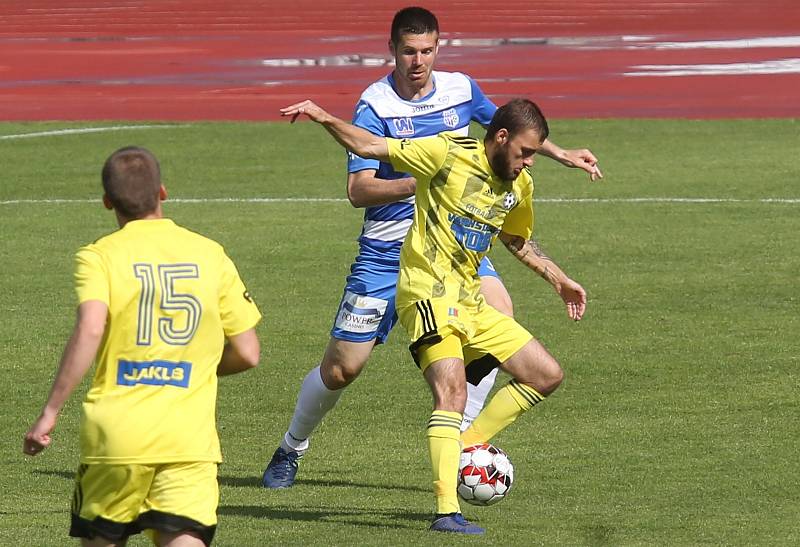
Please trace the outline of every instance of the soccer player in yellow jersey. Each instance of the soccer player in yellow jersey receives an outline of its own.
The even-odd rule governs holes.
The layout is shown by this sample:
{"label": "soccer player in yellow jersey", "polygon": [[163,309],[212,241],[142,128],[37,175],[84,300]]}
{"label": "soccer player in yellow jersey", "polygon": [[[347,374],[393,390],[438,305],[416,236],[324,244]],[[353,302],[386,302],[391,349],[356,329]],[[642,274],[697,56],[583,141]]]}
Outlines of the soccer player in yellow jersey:
{"label": "soccer player in yellow jersey", "polygon": [[[342,145],[357,155],[391,162],[396,169],[410,173],[417,179],[414,221],[402,246],[396,299],[399,318],[412,340],[410,350],[432,391],[435,405],[427,428],[437,508],[431,530],[481,535],[485,530],[469,522],[461,515],[456,491],[460,446],[486,442],[558,387],[564,375],[558,362],[517,322],[488,305],[481,294],[477,266],[497,237],[519,260],[548,280],[564,301],[570,318],[578,321],[584,314],[587,294],[530,240],[533,222],[532,196],[533,180],[527,169],[548,135],[548,125],[537,105],[525,99],[515,99],[496,110],[483,140],[449,134],[410,140],[383,138],[334,117],[309,100],[281,109],[282,115],[296,117],[302,113],[321,125]],[[459,429],[466,399],[466,375],[473,373],[463,366],[479,355],[492,356],[479,361],[483,367],[490,361],[512,376],[512,380],[499,390],[468,429],[461,436]]]}
{"label": "soccer player in yellow jersey", "polygon": [[24,437],[23,452],[33,456],[49,446],[60,410],[93,363],[97,362],[94,378],[84,401],[80,433],[80,462],[72,504],[71,536],[81,538],[83,545],[124,545],[129,536],[147,530],[157,545],[194,546],[210,545],[216,528],[218,497],[217,468],[221,455],[215,421],[217,376],[237,373],[257,366],[261,350],[254,328],[261,318],[235,267],[218,243],[181,227],[162,215],[161,201],[167,198],[156,157],[146,149],[128,146],[113,153],[102,168],[105,207],[114,210],[120,229],[80,249],[76,256],[77,319],[48,398],[40,416]]}

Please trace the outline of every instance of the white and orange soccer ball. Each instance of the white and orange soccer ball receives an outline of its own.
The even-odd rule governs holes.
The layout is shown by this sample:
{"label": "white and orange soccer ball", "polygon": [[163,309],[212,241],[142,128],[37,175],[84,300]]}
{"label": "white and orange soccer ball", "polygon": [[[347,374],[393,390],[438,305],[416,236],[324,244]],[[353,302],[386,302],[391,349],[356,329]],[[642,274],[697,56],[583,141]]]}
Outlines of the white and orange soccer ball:
{"label": "white and orange soccer ball", "polygon": [[474,505],[485,506],[491,505],[503,500],[512,487],[514,471],[513,465],[504,451],[488,443],[463,448],[460,459],[457,490],[460,497],[466,502]]}

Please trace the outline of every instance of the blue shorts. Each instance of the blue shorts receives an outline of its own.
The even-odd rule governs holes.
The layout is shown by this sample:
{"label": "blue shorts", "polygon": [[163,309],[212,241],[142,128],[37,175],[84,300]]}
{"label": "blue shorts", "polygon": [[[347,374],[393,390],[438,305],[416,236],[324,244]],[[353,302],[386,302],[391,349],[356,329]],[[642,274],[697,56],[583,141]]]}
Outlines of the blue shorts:
{"label": "blue shorts", "polygon": [[[363,255],[359,255],[351,267],[351,273],[347,278],[344,290],[331,332],[332,337],[341,340],[353,342],[368,342],[374,340],[376,344],[384,343],[398,319],[395,307],[396,285],[399,269],[399,262],[395,261],[366,259]],[[479,266],[478,273],[480,277],[489,276],[500,278],[489,258],[485,256]]]}

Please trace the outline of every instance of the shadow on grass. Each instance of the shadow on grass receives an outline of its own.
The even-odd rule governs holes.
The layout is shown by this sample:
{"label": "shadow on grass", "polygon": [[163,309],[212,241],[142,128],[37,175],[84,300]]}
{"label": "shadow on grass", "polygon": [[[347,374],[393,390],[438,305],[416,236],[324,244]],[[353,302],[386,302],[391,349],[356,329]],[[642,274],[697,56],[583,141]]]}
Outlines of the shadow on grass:
{"label": "shadow on grass", "polygon": [[586,545],[593,546],[598,546],[613,545],[614,543],[615,528],[599,524],[597,525],[589,526],[584,526],[583,528],[586,540]]}
{"label": "shadow on grass", "polygon": [[357,508],[349,509],[303,509],[295,507],[269,507],[249,505],[221,505],[218,509],[218,515],[237,516],[252,518],[278,520],[320,522],[336,524],[344,524],[374,528],[398,528],[418,530],[423,528],[417,522],[429,523],[432,517],[431,513],[421,513],[401,510],[381,509],[361,509]]}
{"label": "shadow on grass", "polygon": [[65,504],[64,508],[50,509],[30,509],[8,510],[0,510],[0,515],[26,515],[49,514],[63,514],[69,517],[69,509],[68,504]]}
{"label": "shadow on grass", "polygon": [[[345,524],[371,528],[410,529],[420,529],[418,522],[429,523],[432,514],[398,509],[372,509],[352,508],[322,509],[302,509],[295,507],[270,507],[251,505],[219,505],[218,515],[239,516],[274,520],[311,521]],[[335,480],[304,479],[296,482],[296,486],[331,487],[362,488],[373,490],[398,490],[429,493],[428,489],[411,486],[359,483]],[[225,486],[262,488],[260,477],[243,477],[219,476],[219,483]],[[71,481],[75,479],[75,471],[59,470],[32,470],[33,474],[55,477]],[[1,514],[48,513],[63,513],[62,509],[0,512]]]}
{"label": "shadow on grass", "polygon": [[40,470],[32,470],[31,473],[33,474],[56,477],[69,480],[74,482],[76,475],[76,470],[67,471],[65,470]]}
{"label": "shadow on grass", "polygon": [[[295,486],[333,487],[362,488],[373,490],[404,491],[431,493],[430,489],[413,486],[403,485],[359,483],[350,481],[324,479],[296,479]],[[244,477],[220,476],[219,481],[220,485],[234,487],[253,487],[262,488],[261,477]]]}
{"label": "shadow on grass", "polygon": [[[373,490],[404,491],[429,493],[430,489],[422,488],[414,486],[402,485],[380,484],[360,483],[342,480],[298,479],[295,484],[299,486],[329,487],[362,488]],[[219,485],[233,487],[245,487],[262,488],[261,478],[256,476],[250,477],[238,477],[221,475],[219,478]],[[32,470],[33,474],[56,477],[72,481],[75,479],[76,471],[72,470]]]}

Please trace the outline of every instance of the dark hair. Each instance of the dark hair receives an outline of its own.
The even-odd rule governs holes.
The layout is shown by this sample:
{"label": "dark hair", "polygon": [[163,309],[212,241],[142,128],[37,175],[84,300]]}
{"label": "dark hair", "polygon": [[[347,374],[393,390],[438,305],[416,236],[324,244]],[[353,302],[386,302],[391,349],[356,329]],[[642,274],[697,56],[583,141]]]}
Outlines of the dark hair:
{"label": "dark hair", "polygon": [[439,26],[438,21],[434,14],[425,8],[419,7],[406,7],[397,12],[393,19],[391,29],[391,41],[396,46],[399,42],[402,36],[406,34],[425,34],[431,32],[439,33]]}
{"label": "dark hair", "polygon": [[104,190],[115,211],[127,219],[134,219],[141,218],[156,210],[159,202],[159,192],[161,184],[160,167],[157,159],[150,151],[144,148],[135,146],[128,146],[115,151],[106,161],[102,169],[102,182]]}
{"label": "dark hair", "polygon": [[497,109],[486,131],[486,139],[492,139],[499,129],[505,128],[508,132],[510,137],[523,130],[530,128],[536,129],[543,141],[549,136],[549,128],[546,119],[538,106],[530,100],[522,98],[515,98]]}

